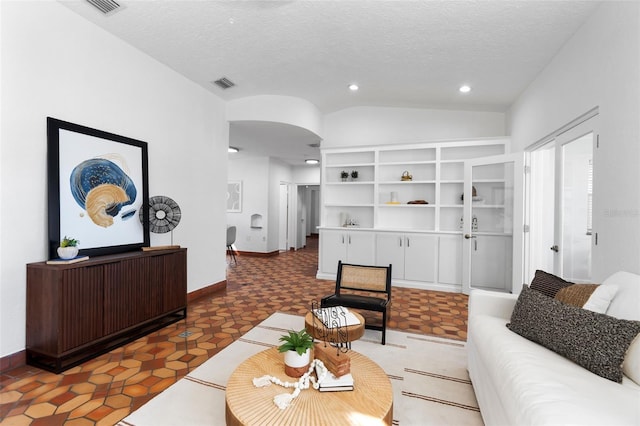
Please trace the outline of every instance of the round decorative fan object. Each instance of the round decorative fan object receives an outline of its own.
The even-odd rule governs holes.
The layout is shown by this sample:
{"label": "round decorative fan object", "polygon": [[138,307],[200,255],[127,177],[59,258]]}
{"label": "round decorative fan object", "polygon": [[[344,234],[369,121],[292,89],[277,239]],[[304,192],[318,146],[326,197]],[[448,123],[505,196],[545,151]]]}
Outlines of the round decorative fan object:
{"label": "round decorative fan object", "polygon": [[[181,217],[181,210],[177,203],[171,198],[164,196],[154,196],[149,199],[149,223],[151,232],[160,234],[170,232],[179,224]],[[142,209],[140,212],[140,220],[143,221]]]}

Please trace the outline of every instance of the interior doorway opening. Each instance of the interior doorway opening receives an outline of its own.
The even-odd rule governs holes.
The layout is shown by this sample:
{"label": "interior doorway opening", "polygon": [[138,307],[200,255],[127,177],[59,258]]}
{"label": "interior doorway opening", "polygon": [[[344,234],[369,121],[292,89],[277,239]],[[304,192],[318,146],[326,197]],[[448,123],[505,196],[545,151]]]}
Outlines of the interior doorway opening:
{"label": "interior doorway opening", "polygon": [[307,244],[307,238],[318,233],[318,229],[320,220],[320,186],[316,184],[302,184],[280,183],[279,236],[279,251],[294,250],[304,248]]}

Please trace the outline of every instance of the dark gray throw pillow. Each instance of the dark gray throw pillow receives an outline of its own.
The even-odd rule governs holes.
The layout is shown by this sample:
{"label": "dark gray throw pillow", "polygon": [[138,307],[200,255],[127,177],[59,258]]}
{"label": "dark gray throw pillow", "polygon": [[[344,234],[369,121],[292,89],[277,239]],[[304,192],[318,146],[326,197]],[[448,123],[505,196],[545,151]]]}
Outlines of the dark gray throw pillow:
{"label": "dark gray throw pillow", "polygon": [[622,382],[622,366],[625,354],[633,340],[640,332],[640,321],[624,320],[582,309],[578,307],[564,304],[524,285],[514,308],[508,328],[512,331],[557,353],[598,375],[618,383]]}
{"label": "dark gray throw pillow", "polygon": [[555,297],[559,290],[574,284],[559,277],[541,270],[536,270],[534,277],[530,285],[530,288],[538,291],[552,298]]}

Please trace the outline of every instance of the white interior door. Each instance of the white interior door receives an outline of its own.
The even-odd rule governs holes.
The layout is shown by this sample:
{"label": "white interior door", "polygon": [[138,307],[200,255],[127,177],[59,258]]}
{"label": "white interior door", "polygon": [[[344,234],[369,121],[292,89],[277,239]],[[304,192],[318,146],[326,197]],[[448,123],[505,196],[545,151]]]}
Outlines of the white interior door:
{"label": "white interior door", "polygon": [[465,165],[463,228],[463,292],[468,294],[472,288],[479,288],[507,292],[518,292],[523,282],[523,229],[524,221],[523,199],[524,153],[466,160]]}
{"label": "white interior door", "polygon": [[284,183],[280,183],[279,204],[279,243],[278,247],[280,251],[287,251],[289,246],[288,243],[288,219],[289,215],[288,208],[288,184]]}
{"label": "white interior door", "polygon": [[306,228],[307,206],[307,192],[304,186],[298,184],[297,189],[297,218],[296,229],[297,238],[296,249],[304,248],[306,244]]}
{"label": "white interior door", "polygon": [[527,180],[527,221],[529,231],[525,236],[526,265],[525,282],[529,283],[533,277],[537,268],[549,272],[553,272],[555,267],[555,257],[552,248],[555,244],[556,202],[555,196],[556,156],[555,140],[529,153],[529,172],[526,176]]}

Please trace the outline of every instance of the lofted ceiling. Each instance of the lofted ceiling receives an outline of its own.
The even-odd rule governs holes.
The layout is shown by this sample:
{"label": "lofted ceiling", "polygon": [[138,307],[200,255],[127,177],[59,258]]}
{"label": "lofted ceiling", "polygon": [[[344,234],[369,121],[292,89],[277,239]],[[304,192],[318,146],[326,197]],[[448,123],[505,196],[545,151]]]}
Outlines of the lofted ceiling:
{"label": "lofted ceiling", "polygon": [[[324,114],[355,106],[409,107],[493,111],[504,112],[540,72],[597,7],[599,2],[543,0],[426,1],[380,0],[305,1],[115,0],[123,7],[106,15],[84,0],[58,0],[77,13],[226,100],[258,95],[281,95],[302,98],[316,105]],[[267,152],[292,164],[300,164],[303,158],[318,155],[307,146],[318,141],[318,137],[308,132],[267,123],[244,122],[230,128],[230,145],[245,147],[244,156],[254,151]],[[237,85],[224,91],[211,82],[223,76]],[[473,89],[465,95],[457,90],[464,83]],[[361,89],[352,93],[347,86],[356,82]]]}

